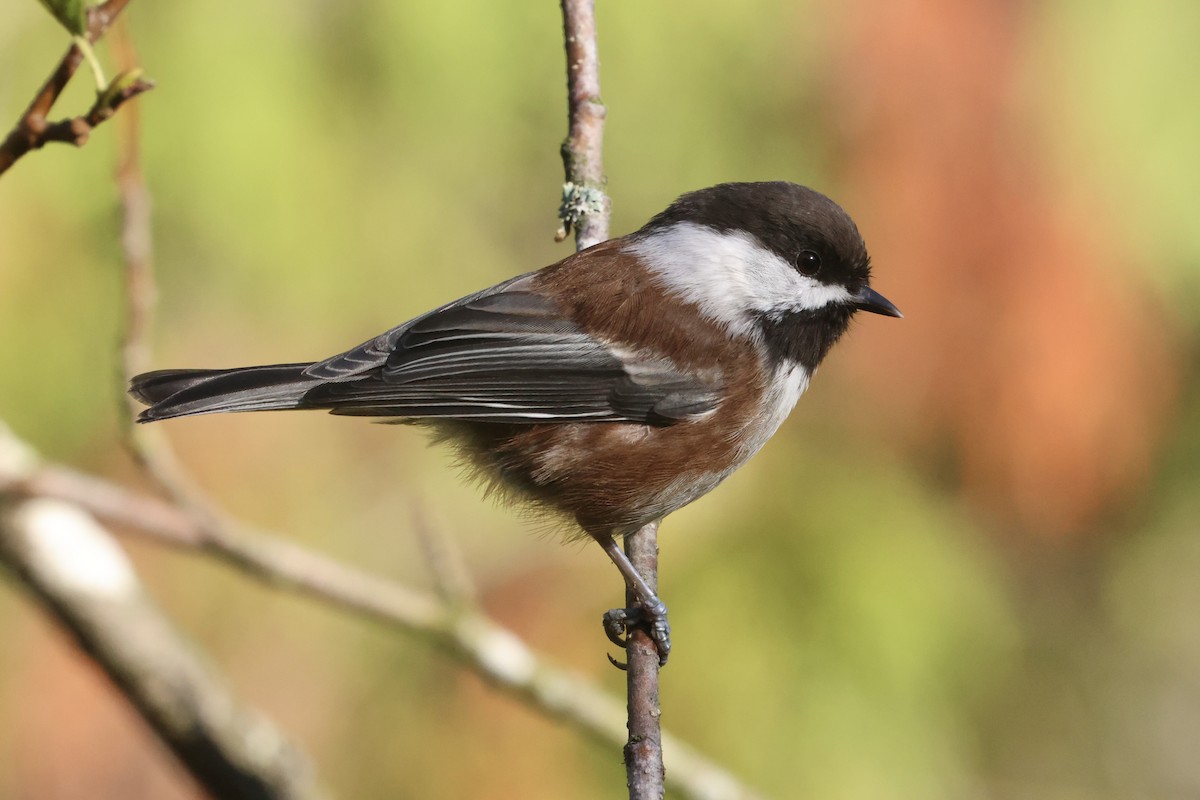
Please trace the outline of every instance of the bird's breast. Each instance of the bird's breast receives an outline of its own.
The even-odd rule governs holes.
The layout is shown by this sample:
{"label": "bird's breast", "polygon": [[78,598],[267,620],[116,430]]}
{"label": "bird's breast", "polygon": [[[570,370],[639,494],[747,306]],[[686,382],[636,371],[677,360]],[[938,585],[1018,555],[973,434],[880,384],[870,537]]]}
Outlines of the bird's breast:
{"label": "bird's breast", "polygon": [[669,514],[712,490],[760,449],[783,422],[808,384],[808,372],[797,366],[778,367],[767,379],[760,368],[743,367],[730,377],[721,405],[713,412],[665,427],[635,423],[552,423],[522,426],[510,425],[468,424],[455,438],[469,444],[464,449],[475,464],[513,495],[533,501],[536,505],[574,517],[585,530],[605,531],[633,529]]}
{"label": "bird's breast", "polygon": [[679,431],[681,441],[692,440],[683,446],[692,448],[692,456],[669,482],[644,500],[646,508],[663,510],[654,519],[680,508],[708,493],[754,456],[774,434],[786,419],[807,387],[810,376],[807,370],[797,365],[780,366],[770,383],[756,391],[747,391],[744,397],[735,395],[728,398],[729,407],[723,406],[708,420],[696,423],[692,431]]}
{"label": "bird's breast", "polygon": [[762,393],[757,410],[748,414],[741,439],[743,452],[742,463],[758,452],[785,421],[808,386],[811,375],[806,368],[793,362],[785,362],[776,366],[773,378]]}

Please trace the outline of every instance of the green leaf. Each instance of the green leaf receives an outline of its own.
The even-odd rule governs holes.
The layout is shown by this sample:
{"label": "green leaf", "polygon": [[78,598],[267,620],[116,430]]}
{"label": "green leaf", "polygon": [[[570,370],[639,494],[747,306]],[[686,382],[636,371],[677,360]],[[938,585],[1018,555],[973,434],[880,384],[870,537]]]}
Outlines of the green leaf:
{"label": "green leaf", "polygon": [[83,35],[87,28],[87,5],[85,0],[38,0],[69,33],[75,36]]}

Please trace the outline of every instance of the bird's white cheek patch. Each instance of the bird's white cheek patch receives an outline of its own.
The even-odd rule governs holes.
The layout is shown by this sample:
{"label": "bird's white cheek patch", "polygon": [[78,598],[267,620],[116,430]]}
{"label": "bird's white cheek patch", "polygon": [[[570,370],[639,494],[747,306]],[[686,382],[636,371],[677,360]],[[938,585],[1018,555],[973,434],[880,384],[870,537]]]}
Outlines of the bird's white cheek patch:
{"label": "bird's white cheek patch", "polygon": [[746,316],[748,297],[752,290],[751,284],[752,262],[765,253],[748,235],[722,232],[692,223],[679,223],[636,241],[629,246],[630,251],[641,259],[667,291],[699,307],[703,314],[737,333],[751,333]]}
{"label": "bird's white cheek patch", "polygon": [[758,337],[757,314],[819,309],[831,303],[851,301],[850,293],[841,285],[827,285],[797,272],[793,265],[763,247],[749,234],[719,231],[693,223],[683,222],[653,233],[631,244],[628,249],[643,260],[668,291],[699,307],[704,314],[736,334]]}

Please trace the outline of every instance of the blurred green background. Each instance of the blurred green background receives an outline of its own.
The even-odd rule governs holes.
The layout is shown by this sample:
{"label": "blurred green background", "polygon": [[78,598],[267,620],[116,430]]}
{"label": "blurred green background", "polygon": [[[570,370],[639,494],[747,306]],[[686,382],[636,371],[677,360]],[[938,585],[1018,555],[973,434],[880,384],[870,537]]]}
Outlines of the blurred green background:
{"label": "blurred green background", "polygon": [[[873,253],[877,286],[908,318],[859,320],[773,443],[720,490],[669,519],[662,532],[662,594],[671,607],[677,651],[662,679],[665,726],[772,796],[838,798],[1195,798],[1200,790],[1200,385],[1200,201],[1199,4],[1185,0],[1013,3],[1003,0],[765,0],[638,3],[601,0],[598,9],[614,234],[631,231],[681,192],[728,180],[789,179],[822,188],[854,214]],[[552,239],[562,174],[557,148],[566,128],[561,23],[556,2],[211,2],[131,5],[124,17],[144,68],[159,86],[139,102],[161,291],[155,366],[222,366],[321,358],[456,296],[567,255]],[[201,559],[126,540],[155,596],[249,699],[302,741],[339,797],[602,798],[622,792],[621,759],[501,696],[421,642],[253,584]],[[621,595],[617,575],[595,547],[559,546],[478,497],[416,432],[312,414],[207,417],[169,424],[167,433],[199,483],[235,515],[416,586],[430,583],[413,531],[413,504],[462,544],[486,610],[556,660],[621,693],[596,621]],[[116,344],[122,310],[114,121],[80,151],[57,145],[28,156],[0,180],[0,418],[49,456],[125,481],[137,480],[119,440]],[[0,593],[0,797],[185,798],[197,792],[86,661],[11,582]],[[36,2],[10,0],[0,16],[0,125],[11,126],[65,47],[64,34]],[[91,103],[87,74],[79,75],[56,109],[63,116]]]}

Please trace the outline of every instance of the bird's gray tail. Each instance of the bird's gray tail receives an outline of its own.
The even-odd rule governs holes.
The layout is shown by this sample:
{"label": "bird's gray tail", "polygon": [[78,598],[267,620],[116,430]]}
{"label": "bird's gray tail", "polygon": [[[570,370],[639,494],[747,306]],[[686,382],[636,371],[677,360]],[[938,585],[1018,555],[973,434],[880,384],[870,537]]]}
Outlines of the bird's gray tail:
{"label": "bird's gray tail", "polygon": [[132,379],[129,391],[138,400],[148,406],[137,418],[140,423],[179,417],[212,413],[292,409],[307,407],[303,398],[312,389],[321,384],[321,380],[303,376],[304,370],[311,364],[301,363],[218,370],[162,370],[141,374]]}

